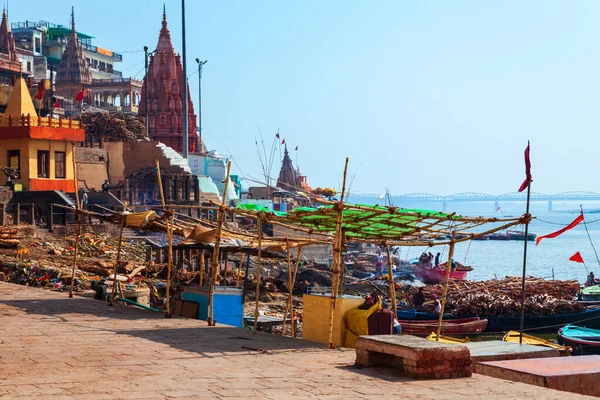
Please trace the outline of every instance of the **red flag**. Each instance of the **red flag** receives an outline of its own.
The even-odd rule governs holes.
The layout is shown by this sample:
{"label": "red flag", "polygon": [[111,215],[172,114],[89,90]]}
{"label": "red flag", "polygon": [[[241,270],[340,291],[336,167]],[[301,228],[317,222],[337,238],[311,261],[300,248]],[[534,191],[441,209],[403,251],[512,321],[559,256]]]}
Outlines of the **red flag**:
{"label": "red flag", "polygon": [[522,192],[524,190],[528,187],[531,180],[531,173],[530,168],[531,170],[530,155],[530,145],[528,140],[528,145],[524,152],[525,158],[526,178],[520,187],[518,191],[518,192]]}
{"label": "red flag", "polygon": [[77,95],[75,100],[78,102],[81,102],[84,98],[84,94],[85,90],[83,88]]}
{"label": "red flag", "polygon": [[55,102],[53,109],[54,108],[60,108],[60,101],[58,98]]}
{"label": "red flag", "polygon": [[500,206],[498,206],[496,211],[500,211],[501,210]]}
{"label": "red flag", "polygon": [[43,86],[40,86],[38,89],[37,93],[35,97],[35,99],[41,100],[43,96],[44,88]]}
{"label": "red flag", "polygon": [[584,216],[582,212],[572,223],[565,227],[555,232],[543,236],[537,237],[536,242],[536,247],[542,239],[549,238],[554,238],[571,229],[572,229],[578,224],[584,220]]}
{"label": "red flag", "polygon": [[283,139],[281,143],[282,145],[285,144],[285,139]]}
{"label": "red flag", "polygon": [[295,148],[296,152],[298,150],[298,146],[296,146]]}
{"label": "red flag", "polygon": [[568,259],[571,261],[577,262],[580,263],[584,263],[584,261],[579,251],[572,256]]}

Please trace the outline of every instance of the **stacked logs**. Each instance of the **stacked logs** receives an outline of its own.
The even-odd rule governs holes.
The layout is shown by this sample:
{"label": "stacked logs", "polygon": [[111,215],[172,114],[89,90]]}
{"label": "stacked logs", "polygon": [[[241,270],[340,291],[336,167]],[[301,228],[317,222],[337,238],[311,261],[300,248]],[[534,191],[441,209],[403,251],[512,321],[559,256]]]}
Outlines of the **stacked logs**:
{"label": "stacked logs", "polygon": [[[502,280],[493,280],[477,282],[461,281],[450,281],[447,301],[447,310],[458,316],[516,317],[520,315],[521,299],[521,279],[517,277],[507,277]],[[579,312],[585,308],[573,301],[580,289],[579,283],[575,280],[559,281],[528,277],[526,283],[525,316],[543,316]],[[424,291],[428,299],[433,293],[441,297],[443,285],[439,284],[426,287]]]}
{"label": "stacked logs", "polygon": [[18,231],[14,229],[11,229],[7,227],[0,227],[0,248],[16,248],[20,243],[18,236]]}
{"label": "stacked logs", "polygon": [[101,137],[110,142],[123,141],[134,141],[143,140],[145,136],[145,124],[143,118],[126,114],[98,113],[86,113],[83,119],[83,123],[86,134],[86,139],[90,137],[100,138]]}

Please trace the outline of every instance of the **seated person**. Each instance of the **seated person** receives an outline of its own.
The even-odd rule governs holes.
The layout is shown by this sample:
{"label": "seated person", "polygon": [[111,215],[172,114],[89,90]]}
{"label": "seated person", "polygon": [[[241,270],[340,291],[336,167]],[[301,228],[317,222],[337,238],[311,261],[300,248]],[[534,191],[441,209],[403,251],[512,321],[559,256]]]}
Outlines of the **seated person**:
{"label": "seated person", "polygon": [[585,286],[594,286],[600,284],[600,281],[594,277],[594,273],[592,272],[590,272],[587,278],[587,280],[585,284]]}
{"label": "seated person", "polygon": [[423,287],[420,287],[413,297],[412,300],[414,305],[418,307],[421,307],[425,301],[425,297],[423,293]]}

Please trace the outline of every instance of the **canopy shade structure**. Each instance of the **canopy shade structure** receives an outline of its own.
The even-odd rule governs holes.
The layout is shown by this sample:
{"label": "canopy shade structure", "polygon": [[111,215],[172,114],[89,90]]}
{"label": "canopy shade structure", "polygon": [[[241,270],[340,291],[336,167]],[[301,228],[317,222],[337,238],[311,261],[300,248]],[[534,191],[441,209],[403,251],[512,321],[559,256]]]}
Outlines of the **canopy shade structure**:
{"label": "canopy shade structure", "polygon": [[[518,218],[497,218],[469,217],[429,210],[379,206],[375,205],[348,204],[344,203],[342,207],[338,204],[330,204],[316,208],[304,207],[299,207],[290,212],[273,212],[262,206],[239,204],[236,208],[238,212],[242,213],[262,214],[266,221],[305,228],[312,233],[335,234],[336,228],[336,220],[339,208],[343,207],[341,228],[346,240],[408,245],[433,245],[448,244],[447,240],[433,242],[434,239],[444,238],[453,239],[457,242],[470,239],[520,224],[524,224],[530,217],[523,216]],[[495,224],[486,230],[482,230],[482,225]]]}

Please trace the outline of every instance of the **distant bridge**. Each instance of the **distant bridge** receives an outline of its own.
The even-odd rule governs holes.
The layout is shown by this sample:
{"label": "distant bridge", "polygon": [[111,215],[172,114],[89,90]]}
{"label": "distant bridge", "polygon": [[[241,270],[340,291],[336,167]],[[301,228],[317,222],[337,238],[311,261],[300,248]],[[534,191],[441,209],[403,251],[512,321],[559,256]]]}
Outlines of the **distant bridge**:
{"label": "distant bridge", "polygon": [[[454,194],[446,196],[428,193],[412,193],[401,195],[389,195],[394,203],[419,202],[432,202],[441,203],[445,212],[448,203],[465,202],[494,202],[494,209],[498,208],[500,202],[504,203],[509,202],[525,202],[527,198],[527,194],[525,191],[520,193],[516,192],[499,195],[495,195],[475,192],[466,192]],[[552,195],[535,192],[531,192],[531,202],[548,202],[548,211],[552,211],[552,205],[553,201],[591,201],[596,200],[600,201],[600,193],[585,191],[574,191],[570,192],[565,192]],[[354,194],[350,195],[360,203],[360,199],[373,198],[378,199],[380,204],[386,200],[381,194]]]}

